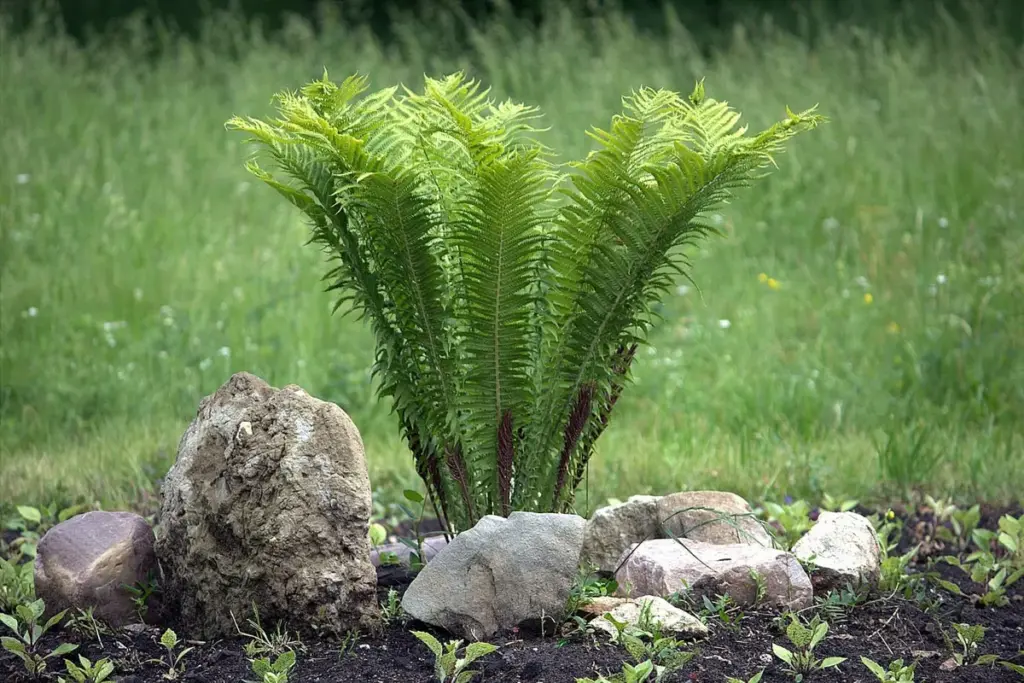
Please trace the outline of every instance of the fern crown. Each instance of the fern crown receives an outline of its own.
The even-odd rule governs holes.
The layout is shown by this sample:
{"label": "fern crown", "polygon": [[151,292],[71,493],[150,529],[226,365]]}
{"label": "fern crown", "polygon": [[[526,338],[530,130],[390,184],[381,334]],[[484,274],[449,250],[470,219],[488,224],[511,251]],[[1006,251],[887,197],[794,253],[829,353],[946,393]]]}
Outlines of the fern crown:
{"label": "fern crown", "polygon": [[298,91],[277,94],[277,119],[231,118],[228,127],[249,133],[287,180],[280,179],[252,160],[247,168],[307,215],[312,241],[328,253],[333,264],[325,278],[342,305],[368,321],[377,339],[373,369],[382,396],[389,396],[430,498],[451,531],[466,529],[486,514],[569,510],[594,447],[629,376],[634,354],[655,321],[654,307],[678,276],[689,277],[685,249],[714,231],[700,217],[759,176],[788,139],[824,120],[812,110],[795,114],[751,137],[727,103],[706,98],[702,81],[687,98],[667,90],[642,88],[629,95],[609,128],[588,131],[598,147],[584,159],[560,165],[536,136],[538,109],[511,101],[495,102],[481,85],[459,73],[439,79],[426,78],[422,93],[394,87],[367,94],[367,79],[355,75],[335,84],[326,75]]}

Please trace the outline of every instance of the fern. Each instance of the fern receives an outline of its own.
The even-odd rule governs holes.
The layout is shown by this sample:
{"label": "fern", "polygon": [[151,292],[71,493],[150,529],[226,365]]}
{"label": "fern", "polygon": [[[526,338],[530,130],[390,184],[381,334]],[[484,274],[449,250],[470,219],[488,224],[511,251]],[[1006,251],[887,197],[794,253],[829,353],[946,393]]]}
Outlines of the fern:
{"label": "fern", "polygon": [[610,129],[589,131],[599,147],[583,160],[558,166],[547,148],[534,138],[537,109],[512,102],[494,102],[480,85],[459,73],[426,81],[422,93],[392,87],[366,96],[367,80],[355,75],[336,85],[326,75],[300,90],[277,95],[278,117],[270,120],[233,117],[227,127],[249,133],[286,179],[282,181],[252,160],[247,168],[308,216],[312,242],[325,250],[334,264],[325,277],[328,289],[371,325],[377,342],[373,368],[381,396],[389,396],[430,498],[453,532],[468,528],[486,514],[508,515],[512,510],[566,511],[630,372],[633,359],[655,320],[654,308],[677,276],[689,277],[686,249],[714,231],[699,218],[756,178],[789,138],[824,121],[813,109],[794,115],[753,137],[738,125],[740,115],[724,103],[705,97],[702,82],[687,99],[671,91],[642,88],[624,99],[624,113],[613,118]]}

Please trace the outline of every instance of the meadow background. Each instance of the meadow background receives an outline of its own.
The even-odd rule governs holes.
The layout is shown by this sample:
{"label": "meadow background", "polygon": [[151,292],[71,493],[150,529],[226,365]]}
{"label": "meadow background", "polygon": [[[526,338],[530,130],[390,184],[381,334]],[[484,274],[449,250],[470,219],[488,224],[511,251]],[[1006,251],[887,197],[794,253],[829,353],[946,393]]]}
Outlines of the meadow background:
{"label": "meadow background", "polygon": [[1024,493],[1024,61],[1020,27],[977,9],[896,14],[872,24],[797,12],[785,26],[756,11],[711,33],[668,8],[640,23],[613,8],[587,14],[553,4],[533,23],[500,11],[472,24],[455,9],[395,16],[385,38],[369,24],[321,11],[316,21],[293,16],[274,32],[236,13],[207,15],[188,36],[132,18],[99,37],[78,40],[41,15],[27,22],[0,13],[0,328],[0,504],[87,501],[111,506],[136,504],[172,464],[178,440],[201,400],[237,371],[248,370],[279,386],[294,383],[345,408],[362,432],[374,487],[385,498],[418,483],[388,404],[377,400],[369,376],[373,338],[359,321],[329,313],[334,301],[322,291],[325,256],[309,246],[302,215],[244,172],[245,138],[222,127],[232,114],[268,115],[271,94],[318,78],[325,66],[336,79],[360,71],[378,88],[462,69],[492,86],[494,95],[540,104],[551,129],[543,139],[567,161],[590,150],[585,128],[607,126],[623,95],[642,84],[688,92],[703,77],[710,96],[730,101],[755,128],[817,103],[832,122],[795,142],[775,173],[709,219],[724,232],[694,253],[693,284],[679,281],[599,447],[580,499],[581,512],[612,497],[706,487],[732,490],[755,499],[830,495],[900,497],[913,490],[998,502],[1021,501]]}

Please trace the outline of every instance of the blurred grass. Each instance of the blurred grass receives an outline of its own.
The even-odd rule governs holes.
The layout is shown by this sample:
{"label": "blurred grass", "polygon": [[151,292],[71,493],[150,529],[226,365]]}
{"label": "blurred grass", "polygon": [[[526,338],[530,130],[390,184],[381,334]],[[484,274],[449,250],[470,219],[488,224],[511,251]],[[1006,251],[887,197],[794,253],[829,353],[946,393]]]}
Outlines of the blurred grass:
{"label": "blurred grass", "polygon": [[200,401],[237,370],[248,370],[279,386],[294,382],[349,411],[365,438],[374,487],[393,491],[416,481],[387,404],[377,403],[368,376],[373,337],[357,321],[328,314],[333,301],[321,291],[324,258],[308,246],[302,218],[269,189],[253,184],[241,165],[249,150],[222,125],[233,114],[267,114],[272,92],[300,86],[327,68],[334,77],[363,72],[379,87],[464,68],[505,96],[540,104],[553,130],[544,139],[567,159],[587,153],[586,127],[606,126],[622,95],[641,84],[687,91],[704,76],[710,96],[731,101],[754,127],[818,102],[832,121],[779,159],[781,169],[711,219],[725,232],[694,256],[698,291],[683,284],[661,310],[665,320],[635,366],[636,384],[626,391],[590,469],[583,504],[640,493],[716,486],[750,496],[899,495],[914,487],[967,498],[1008,501],[1024,496],[1024,237],[1020,228],[1024,185],[1024,52],[979,20],[958,25],[940,12],[910,34],[894,29],[884,37],[853,26],[816,24],[814,45],[761,23],[737,26],[730,39],[708,52],[668,13],[661,36],[642,34],[614,12],[583,22],[555,9],[536,32],[502,19],[470,31],[440,10],[429,29],[411,19],[396,26],[397,43],[382,45],[365,27],[332,20],[318,33],[297,19],[273,40],[239,19],[219,15],[194,42],[128,24],[117,37],[80,47],[44,23],[24,35],[2,28],[0,235],[0,502],[36,502],[57,496],[128,504],[171,464],[179,437]]}

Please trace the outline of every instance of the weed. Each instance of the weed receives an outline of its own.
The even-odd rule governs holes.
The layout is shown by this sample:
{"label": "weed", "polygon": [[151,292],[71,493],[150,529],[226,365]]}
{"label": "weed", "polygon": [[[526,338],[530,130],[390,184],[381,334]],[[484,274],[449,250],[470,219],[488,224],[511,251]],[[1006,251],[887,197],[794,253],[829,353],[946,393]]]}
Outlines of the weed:
{"label": "weed", "polygon": [[398,591],[390,587],[386,599],[381,604],[381,616],[384,624],[389,625],[401,618],[402,614],[401,600]]}
{"label": "weed", "polygon": [[851,584],[847,584],[839,589],[830,591],[825,595],[814,598],[819,610],[826,620],[833,623],[845,619],[848,612],[858,605],[866,601],[871,590],[870,586],[866,584],[855,587]]}
{"label": "weed", "polygon": [[[980,654],[980,646],[984,639],[986,630],[984,626],[964,623],[953,623],[952,627],[959,650],[953,652],[954,661],[960,666],[973,664],[982,665],[995,663],[998,659],[997,655]],[[948,642],[949,638],[943,633],[944,637]]]}
{"label": "weed", "polygon": [[728,594],[722,594],[715,597],[714,601],[702,594],[703,608],[697,616],[702,618],[713,615],[729,630],[738,632],[740,628],[740,623],[744,616],[744,612],[732,599]]}
{"label": "weed", "polygon": [[360,635],[358,631],[354,630],[349,630],[343,636],[339,644],[339,658],[343,659],[348,655],[353,653],[360,639]]}
{"label": "weed", "polygon": [[787,665],[787,669],[794,677],[796,681],[803,681],[805,676],[814,671],[836,667],[847,659],[844,657],[827,657],[820,660],[814,656],[814,649],[827,635],[829,627],[827,622],[821,621],[816,615],[808,625],[803,624],[795,614],[790,614],[791,621],[786,630],[786,634],[791,644],[795,647],[795,652],[773,643],[772,648],[775,655]]}
{"label": "weed", "polygon": [[304,646],[299,638],[291,636],[283,627],[281,620],[276,623],[274,631],[268,633],[262,625],[257,606],[253,603],[253,617],[247,620],[252,632],[248,633],[241,631],[232,613],[232,619],[239,635],[248,639],[244,647],[246,655],[250,658],[262,656],[278,657],[286,652],[294,650],[304,650]]}
{"label": "weed", "polygon": [[68,617],[64,626],[73,632],[83,635],[95,638],[98,645],[103,648],[102,635],[110,635],[111,631],[108,627],[94,616],[94,607],[90,606],[85,608],[78,608],[74,614]]}
{"label": "weed", "polygon": [[184,673],[185,668],[181,661],[193,648],[188,646],[175,654],[175,650],[179,644],[177,634],[169,628],[164,631],[159,641],[166,651],[165,658],[147,660],[151,663],[155,663],[167,668],[167,671],[163,674],[163,678],[167,680],[175,680]]}
{"label": "weed", "polygon": [[151,570],[146,577],[131,585],[126,584],[122,587],[131,595],[132,602],[139,621],[145,623],[150,601],[152,596],[160,592],[160,588],[153,571]]}
{"label": "weed", "polygon": [[605,597],[614,595],[618,588],[618,582],[613,578],[603,578],[598,575],[595,567],[589,566],[581,566],[578,570],[570,589],[565,610],[566,615],[574,615],[583,607],[591,602],[596,598]]}
{"label": "weed", "polygon": [[834,512],[847,512],[853,510],[860,502],[856,499],[848,500],[835,498],[826,492],[822,498],[820,506],[823,510]]}
{"label": "weed", "polygon": [[412,634],[427,646],[434,656],[434,675],[437,683],[466,683],[479,672],[466,669],[472,662],[497,650],[496,646],[483,642],[476,642],[468,644],[464,651],[464,657],[459,658],[457,653],[462,644],[461,640],[448,641],[444,646],[431,634],[420,631],[412,631]]}
{"label": "weed", "polygon": [[41,598],[30,603],[18,605],[15,611],[16,616],[4,613],[0,614],[0,621],[16,634],[16,638],[6,637],[0,638],[3,648],[19,658],[30,675],[37,676],[46,670],[48,659],[65,655],[77,650],[77,645],[62,643],[48,653],[41,653],[38,649],[41,638],[62,620],[67,610],[59,612],[42,624],[38,623],[45,611],[45,604]]}
{"label": "weed", "polygon": [[910,563],[919,551],[918,545],[902,555],[890,555],[882,558],[878,588],[883,592],[894,592],[905,591],[910,587],[912,579],[906,570]]}
{"label": "weed", "polygon": [[62,676],[58,678],[59,683],[103,683],[107,681],[109,676],[113,674],[115,667],[106,657],[94,663],[84,656],[80,654],[78,665],[68,659],[64,660],[67,673],[70,677],[70,681]]}
{"label": "weed", "polygon": [[865,667],[869,669],[881,683],[914,683],[917,660],[908,665],[904,665],[904,659],[899,659],[892,661],[887,669],[876,662],[866,657],[862,656],[861,661]]}
{"label": "weed", "polygon": [[603,615],[603,618],[614,626],[616,632],[612,640],[626,649],[638,666],[646,660],[653,662],[659,677],[665,673],[674,671],[684,666],[695,656],[694,652],[686,650],[684,643],[664,634],[659,623],[651,615],[652,602],[647,601],[642,606],[636,623],[631,625],[616,619],[609,613]]}

